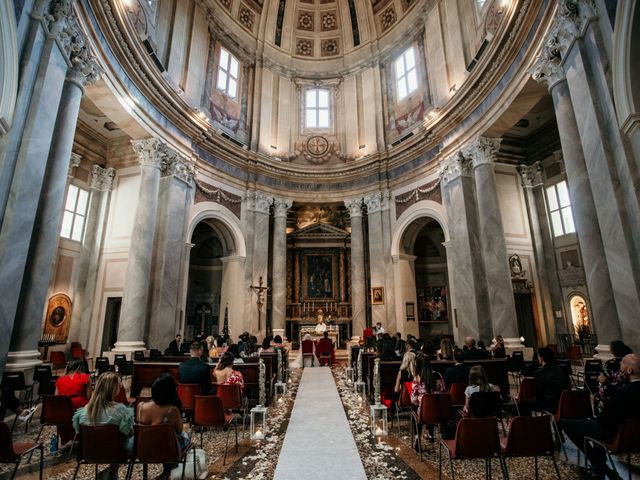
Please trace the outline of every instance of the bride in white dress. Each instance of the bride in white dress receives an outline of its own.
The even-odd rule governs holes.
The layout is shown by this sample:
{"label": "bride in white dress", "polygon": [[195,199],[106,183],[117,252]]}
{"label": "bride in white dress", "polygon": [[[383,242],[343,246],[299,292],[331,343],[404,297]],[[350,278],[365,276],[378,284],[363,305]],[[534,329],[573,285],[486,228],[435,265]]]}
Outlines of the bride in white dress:
{"label": "bride in white dress", "polygon": [[[305,367],[304,362],[303,355],[302,346],[301,344],[298,353],[295,359],[290,365],[290,368],[301,368]],[[313,362],[307,362],[310,364],[308,366],[319,366],[319,361],[317,355],[316,356],[315,342],[312,342],[312,349],[314,357],[315,357]],[[305,341],[309,340],[313,340],[310,334],[306,333],[302,340]]]}

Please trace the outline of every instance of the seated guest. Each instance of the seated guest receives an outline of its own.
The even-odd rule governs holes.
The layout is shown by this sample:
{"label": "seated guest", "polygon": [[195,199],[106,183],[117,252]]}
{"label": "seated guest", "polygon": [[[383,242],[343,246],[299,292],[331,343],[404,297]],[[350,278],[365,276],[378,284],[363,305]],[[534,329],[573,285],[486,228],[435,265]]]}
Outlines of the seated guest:
{"label": "seated guest", "polygon": [[190,358],[179,365],[179,382],[183,384],[199,384],[201,395],[207,395],[212,392],[211,377],[208,364],[202,361],[203,347],[201,343],[197,342],[193,342],[190,347]]}
{"label": "seated guest", "polygon": [[444,373],[444,380],[446,385],[449,386],[454,383],[458,383],[467,382],[469,377],[470,366],[463,364],[464,358],[464,354],[462,350],[457,347],[454,351],[454,355],[455,365],[446,369]]}
{"label": "seated guest", "polygon": [[432,341],[428,340],[423,343],[421,350],[424,354],[433,359],[437,358],[437,351]]}
{"label": "seated guest", "polygon": [[[412,404],[419,408],[422,399],[425,394],[437,393],[441,393],[445,391],[444,382],[441,377],[437,372],[432,372],[431,363],[428,357],[422,353],[417,353],[415,359],[415,364],[416,374],[413,379],[412,383],[411,400]],[[434,425],[428,425],[429,438],[432,443],[434,442]],[[422,432],[422,425],[418,424],[418,437],[420,437]],[[414,449],[418,449],[417,440]]]}
{"label": "seated guest", "polygon": [[630,348],[621,341],[612,341],[610,344],[610,350],[614,357],[606,361],[598,378],[599,385],[594,397],[594,409],[597,415],[603,410],[605,405],[611,398],[617,389],[629,382],[627,373],[620,370],[621,361],[624,357],[632,352]]}
{"label": "seated guest", "polygon": [[[322,338],[318,341],[317,349],[321,357],[322,353],[329,353],[331,356],[331,362],[333,363],[335,360],[334,356],[333,341],[329,338],[328,334],[329,333],[325,331]],[[321,366],[324,360],[320,357]]]}
{"label": "seated guest", "polygon": [[393,361],[397,359],[395,352],[392,342],[388,339],[378,341],[377,351],[377,355],[381,361]]}
{"label": "seated guest", "polygon": [[486,372],[482,366],[477,365],[472,367],[469,372],[468,385],[465,390],[465,404],[463,410],[464,414],[468,415],[470,410],[470,401],[472,394],[480,392],[490,392],[499,391],[499,389],[488,382]]}
{"label": "seated guest", "polygon": [[476,347],[476,342],[473,337],[467,336],[469,337],[465,337],[463,349],[464,355],[465,360],[474,360],[480,358],[480,353]]}
{"label": "seated guest", "polygon": [[250,337],[244,345],[244,349],[240,353],[240,358],[247,359],[258,358],[258,347],[254,341],[254,337]]}
{"label": "seated guest", "polygon": [[[178,440],[181,450],[185,449],[189,443],[189,437],[187,433],[183,431],[183,425],[181,412],[182,404],[177,392],[177,386],[172,376],[168,373],[163,373],[154,382],[151,388],[152,399],[138,404],[137,409],[137,422],[143,425],[157,425],[168,424],[172,425]],[[163,475],[167,476],[175,465],[166,463],[163,467]]]}
{"label": "seated guest", "polygon": [[250,337],[248,332],[244,332],[239,336],[238,347],[239,353],[242,354],[248,341]]}
{"label": "seated guest", "polygon": [[261,346],[258,351],[259,355],[263,353],[272,353],[276,350],[271,346],[271,340],[269,337],[265,337],[263,341]]}
{"label": "seated guest", "polygon": [[205,345],[206,349],[205,348],[204,355],[208,358],[217,358],[217,352],[215,342],[215,340],[213,336],[208,336],[205,341]]}
{"label": "seated guest", "polygon": [[237,363],[244,363],[244,362],[240,355],[239,348],[237,344],[230,344],[228,348],[227,352],[231,353],[234,357],[234,361]]}
{"label": "seated guest", "polygon": [[[124,447],[130,453],[133,448],[133,437],[134,413],[131,408],[114,401],[114,399],[122,387],[120,376],[114,372],[106,372],[98,377],[90,399],[87,405],[77,410],[72,419],[73,428],[79,433],[81,424],[86,425],[111,424],[116,425],[123,436]],[[118,464],[111,466],[101,473],[100,478],[118,480]]]}
{"label": "seated guest", "polygon": [[493,353],[494,358],[506,358],[506,351],[503,337],[500,335],[496,335],[495,340],[495,344],[489,348]]}
{"label": "seated guest", "polygon": [[[592,437],[608,443],[612,442],[620,428],[626,419],[640,418],[640,366],[640,355],[628,354],[621,360],[620,369],[629,377],[629,383],[619,388],[612,396],[596,419],[582,420],[560,420],[559,425],[578,448],[584,450],[584,436]],[[591,464],[596,474],[601,476],[605,474],[607,478],[618,479],[619,477],[615,471],[606,467],[606,452],[596,444],[593,448],[588,448],[585,453]]]}
{"label": "seated guest", "polygon": [[538,350],[538,356],[541,367],[535,372],[536,398],[544,410],[551,412],[555,412],[557,408],[560,396],[563,391],[571,388],[570,378],[564,369],[562,369],[555,365],[555,356],[553,351],[547,347],[543,347]]}
{"label": "seated guest", "polygon": [[363,346],[364,347],[364,351],[368,353],[372,353],[376,351],[376,341],[375,337],[371,336],[370,336],[366,338],[366,339]]}
{"label": "seated guest", "polygon": [[489,358],[491,355],[487,348],[485,344],[482,340],[481,340],[477,342],[477,347],[479,355],[479,358]]}
{"label": "seated guest", "polygon": [[443,338],[440,342],[440,348],[437,353],[438,359],[441,360],[454,360],[454,346],[449,338]]}
{"label": "seated guest", "polygon": [[165,352],[166,354],[176,356],[181,354],[182,350],[181,351],[182,343],[182,339],[181,334],[176,334],[175,339],[171,341],[168,347]]}
{"label": "seated guest", "polygon": [[277,349],[283,350],[284,348],[283,340],[281,336],[279,335],[275,335],[271,344],[275,351],[279,350]]}
{"label": "seated guest", "polygon": [[415,347],[416,341],[412,339],[405,342],[405,349],[402,362],[396,378],[396,382],[394,388],[395,392],[400,392],[404,382],[410,381],[415,377],[416,373],[415,359],[416,359]]}
{"label": "seated guest", "polygon": [[386,333],[386,331],[382,325],[381,322],[377,322],[375,327],[374,327],[373,331],[376,336],[379,335]]}
{"label": "seated guest", "polygon": [[[86,368],[86,364],[84,360],[78,359],[72,359],[67,365],[64,376],[59,377],[56,381],[56,394],[67,396],[71,399],[72,406],[74,411],[86,405],[89,401],[91,394],[91,380]],[[61,444],[65,444],[69,441],[73,440],[74,432],[72,427],[59,426],[57,429]]]}
{"label": "seated guest", "polygon": [[242,373],[233,369],[234,357],[231,352],[226,352],[220,359],[213,372],[217,384],[238,384],[241,388],[244,388],[244,379]]}
{"label": "seated guest", "polygon": [[219,357],[227,351],[227,344],[225,336],[219,336],[216,341],[217,358],[218,357]]}

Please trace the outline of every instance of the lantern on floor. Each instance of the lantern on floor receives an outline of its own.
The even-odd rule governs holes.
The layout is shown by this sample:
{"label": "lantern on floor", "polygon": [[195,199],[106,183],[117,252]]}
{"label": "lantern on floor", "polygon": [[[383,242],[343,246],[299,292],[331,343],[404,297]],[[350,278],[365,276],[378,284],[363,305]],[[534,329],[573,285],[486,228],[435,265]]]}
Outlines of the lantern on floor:
{"label": "lantern on floor", "polygon": [[388,428],[387,407],[379,403],[370,406],[371,424],[371,429],[372,433],[375,437],[388,436]]}
{"label": "lantern on floor", "polygon": [[266,426],[267,410],[263,405],[258,405],[250,410],[250,436],[251,440],[260,441],[265,439],[266,435],[266,431],[267,425]]}

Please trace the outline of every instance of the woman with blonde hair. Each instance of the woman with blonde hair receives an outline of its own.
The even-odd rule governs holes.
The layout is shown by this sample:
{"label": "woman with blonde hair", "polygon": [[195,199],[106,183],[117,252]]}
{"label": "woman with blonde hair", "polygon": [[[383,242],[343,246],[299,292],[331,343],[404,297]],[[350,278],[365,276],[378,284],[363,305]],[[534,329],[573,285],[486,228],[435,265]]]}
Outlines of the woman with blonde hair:
{"label": "woman with blonde hair", "polygon": [[[91,397],[87,405],[77,410],[72,419],[73,426],[76,432],[80,432],[80,425],[87,425],[110,424],[116,425],[123,436],[125,449],[130,453],[133,448],[133,437],[134,413],[132,409],[114,400],[122,385],[120,377],[116,372],[106,372],[98,377]],[[118,479],[118,465],[113,465],[101,473],[101,478]]]}
{"label": "woman with blonde hair", "polygon": [[452,343],[449,338],[442,338],[440,342],[440,349],[437,353],[439,360],[454,360],[454,354],[453,356],[454,348]]}

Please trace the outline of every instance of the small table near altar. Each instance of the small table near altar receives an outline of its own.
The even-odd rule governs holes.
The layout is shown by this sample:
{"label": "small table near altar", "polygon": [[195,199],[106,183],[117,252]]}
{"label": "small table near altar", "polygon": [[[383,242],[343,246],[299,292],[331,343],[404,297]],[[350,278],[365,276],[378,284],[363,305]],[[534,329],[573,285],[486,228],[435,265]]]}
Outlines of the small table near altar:
{"label": "small table near altar", "polygon": [[[310,334],[313,340],[316,342],[324,336],[323,332],[316,332],[316,325],[305,324],[301,324],[299,330],[299,339],[300,345],[303,338],[306,334]],[[340,346],[340,330],[338,324],[331,324],[326,326],[326,332],[328,333],[328,337],[331,339],[334,344],[334,347],[337,348]]]}

